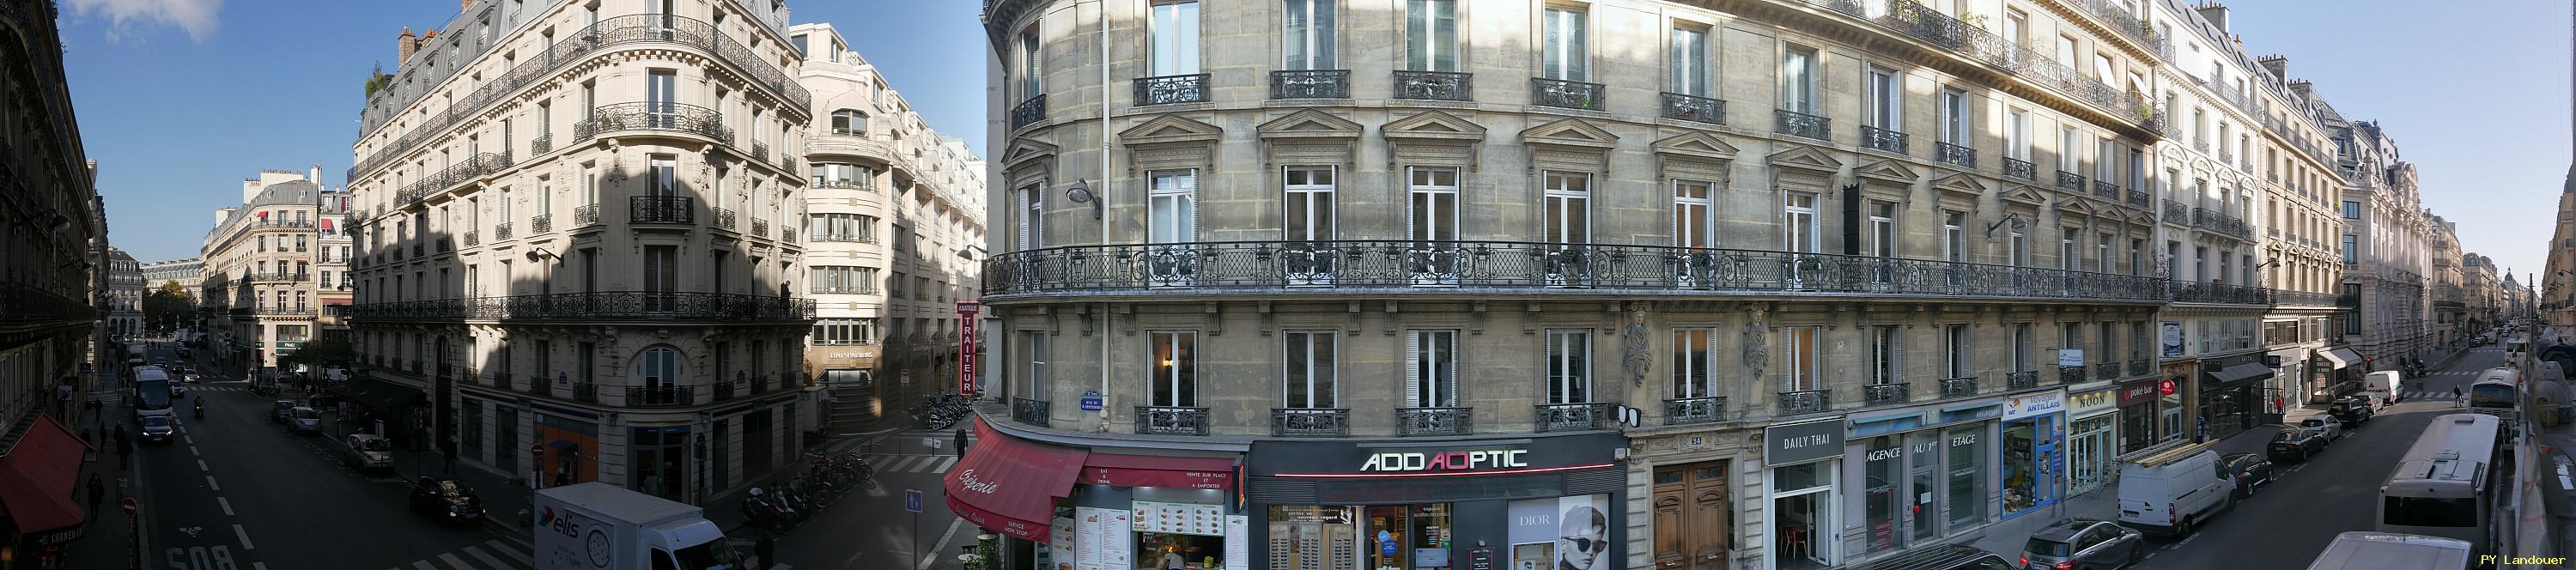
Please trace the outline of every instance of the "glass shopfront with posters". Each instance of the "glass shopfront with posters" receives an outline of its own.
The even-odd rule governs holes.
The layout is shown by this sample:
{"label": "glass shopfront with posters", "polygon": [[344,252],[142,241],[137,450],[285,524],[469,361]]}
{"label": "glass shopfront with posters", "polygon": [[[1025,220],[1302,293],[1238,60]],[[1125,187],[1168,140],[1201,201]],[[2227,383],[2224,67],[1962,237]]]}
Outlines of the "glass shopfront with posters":
{"label": "glass shopfront with posters", "polygon": [[2012,518],[2054,503],[2063,497],[2064,442],[2062,429],[2066,400],[2064,391],[2051,391],[2011,398],[2007,402],[1998,440],[2002,478],[2002,510],[2004,518]]}
{"label": "glass shopfront with posters", "polygon": [[[1948,539],[1956,534],[1984,527],[1990,503],[1992,452],[1988,446],[2006,402],[1999,398],[1874,411],[1851,417],[1837,477],[1841,493],[1840,515],[1847,521],[1832,538],[1838,538],[1839,564],[1846,566]],[[1790,524],[1778,548],[1785,557],[1780,567],[1796,567],[1800,564],[1828,564],[1816,553],[1809,525]],[[1805,477],[1804,467],[1774,469],[1774,485],[1788,480],[1789,487],[1775,488],[1775,505],[1789,509],[1803,507],[1797,482]],[[1784,520],[1795,523],[1801,520],[1796,511],[1785,511]],[[1795,425],[1776,435],[1797,437]],[[1773,459],[1798,459],[1796,455],[1774,454]],[[1778,504],[1777,496],[1792,496],[1791,503]]]}
{"label": "glass shopfront with posters", "polygon": [[1256,567],[1277,570],[1468,570],[1472,569],[1607,570],[1624,567],[1624,555],[1614,545],[1624,540],[1623,513],[1625,474],[1612,455],[1627,444],[1618,434],[1594,433],[1490,440],[1256,441],[1247,464],[1246,511],[1251,514]]}

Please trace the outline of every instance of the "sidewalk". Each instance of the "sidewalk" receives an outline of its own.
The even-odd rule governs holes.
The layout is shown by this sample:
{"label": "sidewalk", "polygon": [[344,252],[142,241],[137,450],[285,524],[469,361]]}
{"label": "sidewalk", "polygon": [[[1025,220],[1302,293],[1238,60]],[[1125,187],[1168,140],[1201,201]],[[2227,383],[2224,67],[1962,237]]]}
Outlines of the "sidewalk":
{"label": "sidewalk", "polygon": [[[90,443],[94,450],[87,453],[81,466],[75,495],[82,506],[88,507],[88,481],[94,476],[101,480],[108,492],[88,516],[83,536],[65,545],[59,566],[65,568],[110,568],[123,566],[140,551],[150,552],[150,544],[133,544],[132,520],[123,515],[117,503],[125,497],[143,494],[144,486],[139,478],[140,471],[121,464],[117,456],[112,432],[127,412],[122,405],[110,403],[93,415],[84,415],[65,423]],[[113,372],[101,371],[92,386],[95,394],[114,395],[118,393],[118,380]],[[139,511],[148,526],[156,505],[144,501]],[[139,448],[135,460],[142,459]],[[103,425],[104,431],[93,429]]]}
{"label": "sidewalk", "polygon": [[[2115,482],[2059,502],[2055,505],[1995,523],[1973,534],[1949,542],[1970,544],[1987,551],[2001,553],[2021,553],[2028,537],[2045,527],[2068,518],[2086,518],[2116,521],[2118,514],[2118,486]],[[2223,455],[2233,453],[2263,453],[2277,426],[2267,424],[2256,426],[2208,445],[2208,449]],[[2289,411],[2289,422],[2295,423],[2298,419],[2321,412],[2322,408],[2307,410],[2295,408]]]}

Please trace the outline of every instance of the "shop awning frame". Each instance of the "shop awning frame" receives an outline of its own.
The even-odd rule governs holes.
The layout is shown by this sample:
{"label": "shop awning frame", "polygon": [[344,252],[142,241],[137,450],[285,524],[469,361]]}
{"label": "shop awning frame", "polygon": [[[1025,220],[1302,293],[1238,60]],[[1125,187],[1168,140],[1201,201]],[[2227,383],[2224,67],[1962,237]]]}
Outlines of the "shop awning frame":
{"label": "shop awning frame", "polygon": [[44,543],[62,543],[78,538],[89,513],[73,500],[84,455],[93,448],[48,414],[38,417],[0,457],[0,506],[15,524],[19,533]]}
{"label": "shop awning frame", "polygon": [[2332,369],[2340,369],[2363,363],[2363,358],[2349,347],[2334,347],[2319,354],[2332,363]]}
{"label": "shop awning frame", "polygon": [[2227,385],[2262,378],[2271,377],[2274,373],[2270,368],[2259,363],[2243,363],[2229,366],[2220,370],[2205,373],[2208,377],[2208,381],[2203,387]]}
{"label": "shop awning frame", "polygon": [[1068,496],[1089,454],[1086,449],[1031,442],[998,433],[980,416],[974,419],[975,443],[944,478],[943,487],[951,510],[976,526],[1026,540],[1041,542],[1047,541],[1057,498]]}

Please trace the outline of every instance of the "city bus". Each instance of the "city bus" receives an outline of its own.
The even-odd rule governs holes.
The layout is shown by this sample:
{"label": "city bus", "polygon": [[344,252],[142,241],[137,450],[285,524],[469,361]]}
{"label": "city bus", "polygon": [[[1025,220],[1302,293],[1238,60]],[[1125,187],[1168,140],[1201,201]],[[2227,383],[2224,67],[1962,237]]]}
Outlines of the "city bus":
{"label": "city bus", "polygon": [[2465,404],[2470,412],[2495,416],[2509,424],[2518,418],[2519,390],[2519,372],[2506,368],[2491,368],[2482,372],[2466,391],[2467,400]]}
{"label": "city bus", "polygon": [[2463,570],[2471,566],[2471,549],[2468,543],[2455,539],[2417,535],[2377,532],[2350,531],[2339,534],[2310,566],[2307,570]]}
{"label": "city bus", "polygon": [[171,414],[172,400],[171,383],[175,380],[168,371],[156,366],[143,366],[134,369],[134,379],[131,402],[139,421],[144,416],[161,415],[165,416]]}
{"label": "city bus", "polygon": [[2401,457],[2396,468],[2382,488],[2376,531],[2457,539],[2471,544],[2472,554],[2490,553],[2488,538],[2496,499],[2493,485],[2501,422],[2497,417],[2481,414],[2449,414],[2436,417],[2420,437]]}

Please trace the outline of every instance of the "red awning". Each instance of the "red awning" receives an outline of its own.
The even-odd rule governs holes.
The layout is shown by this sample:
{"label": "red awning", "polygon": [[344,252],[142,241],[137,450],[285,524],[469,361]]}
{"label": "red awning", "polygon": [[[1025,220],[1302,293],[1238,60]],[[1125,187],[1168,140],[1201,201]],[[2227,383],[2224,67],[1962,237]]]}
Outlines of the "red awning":
{"label": "red awning", "polygon": [[1228,490],[1232,488],[1235,463],[1232,459],[1222,458],[1146,456],[1094,453],[1088,456],[1076,482],[1084,484],[1101,484],[1123,486]]}
{"label": "red awning", "polygon": [[36,536],[39,543],[49,544],[64,542],[79,536],[86,513],[74,500],[79,467],[89,446],[47,414],[41,417],[13,447],[0,456],[0,508],[4,508],[22,535]]}
{"label": "red awning", "polygon": [[321,219],[321,225],[320,229],[325,230],[329,230],[333,229],[333,221],[327,218]]}
{"label": "red awning", "polygon": [[1045,542],[1053,518],[1055,498],[1069,495],[1077,472],[1083,465],[1086,450],[1020,440],[994,431],[981,417],[975,420],[976,442],[945,478],[944,488],[950,507],[962,518],[985,528],[1026,540]]}

